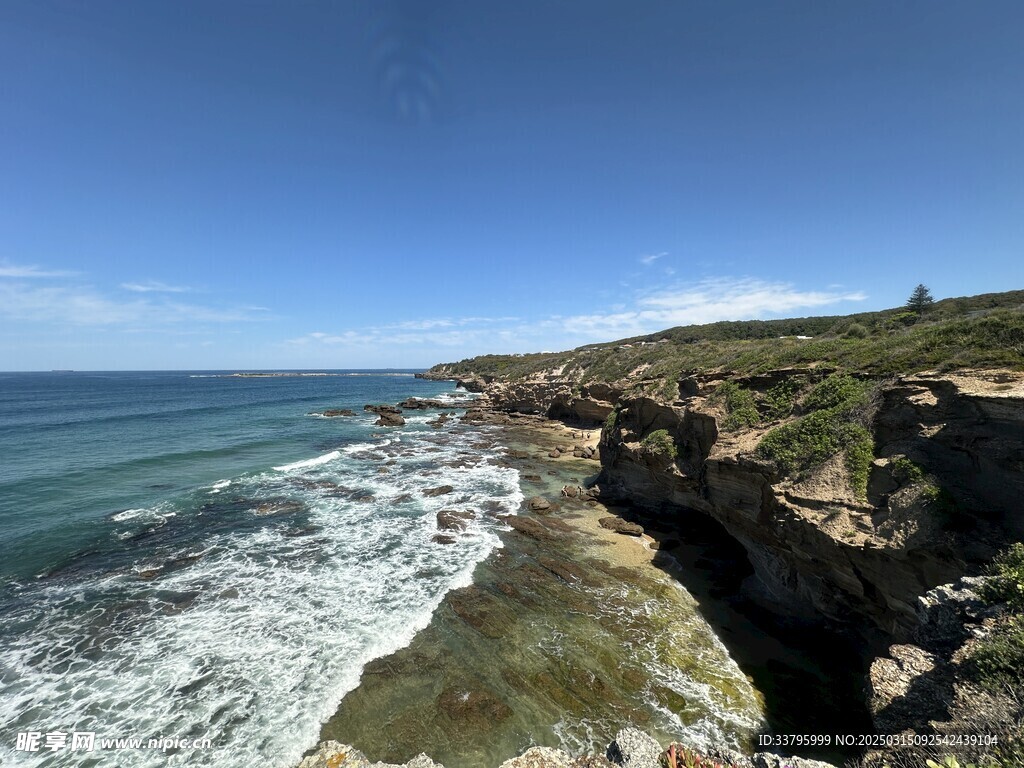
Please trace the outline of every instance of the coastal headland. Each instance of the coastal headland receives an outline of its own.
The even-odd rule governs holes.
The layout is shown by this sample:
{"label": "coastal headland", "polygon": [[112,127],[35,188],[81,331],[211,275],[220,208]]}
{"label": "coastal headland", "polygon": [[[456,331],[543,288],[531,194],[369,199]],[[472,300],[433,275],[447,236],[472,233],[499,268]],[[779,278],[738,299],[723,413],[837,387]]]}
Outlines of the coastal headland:
{"label": "coastal headland", "polygon": [[[422,751],[452,768],[496,765],[533,743],[591,755],[626,725],[637,726],[665,746],[683,734],[686,747],[754,766],[755,738],[770,734],[859,734],[851,749],[809,740],[782,751],[835,761],[957,756],[1004,761],[1020,747],[1021,700],[1003,696],[972,674],[972,654],[1006,623],[1006,610],[983,599],[986,567],[1024,534],[1018,501],[1024,491],[1024,324],[1019,310],[947,308],[940,305],[933,317],[912,323],[891,316],[808,319],[814,333],[775,336],[775,330],[700,327],[554,354],[478,358],[434,367],[424,378],[449,379],[480,396],[451,426],[495,427],[488,451],[500,445],[531,491],[520,515],[507,518],[506,546],[478,568],[473,585],[450,594],[430,625],[409,647],[366,668],[360,685],[323,729],[322,737],[398,762]],[[694,688],[655,685],[650,665],[631,671],[610,649],[656,645],[663,638],[680,638],[681,645],[654,654],[666,668],[685,669]],[[552,633],[535,631],[558,613],[562,655],[528,659]],[[686,659],[701,656],[692,628],[707,626],[717,660],[699,669]],[[586,645],[592,626],[566,633],[565,627],[587,612],[608,635],[603,646]],[[997,735],[1002,747],[965,742],[968,733]],[[667,609],[647,599],[668,594],[679,604]],[[695,688],[720,694],[696,707]],[[707,667],[741,672],[714,680]],[[904,737],[933,736],[924,748]],[[996,294],[1012,305],[1016,294]],[[733,333],[740,338],[700,338]]]}

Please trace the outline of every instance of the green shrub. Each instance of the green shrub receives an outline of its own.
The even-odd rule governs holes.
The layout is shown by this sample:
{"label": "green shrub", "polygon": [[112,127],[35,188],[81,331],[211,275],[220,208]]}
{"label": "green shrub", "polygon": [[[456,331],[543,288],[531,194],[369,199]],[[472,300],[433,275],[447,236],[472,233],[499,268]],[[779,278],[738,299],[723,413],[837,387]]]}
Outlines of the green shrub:
{"label": "green shrub", "polygon": [[605,420],[605,431],[613,430],[617,421],[618,413],[618,409],[616,408],[611,411],[608,415]]}
{"label": "green shrub", "polygon": [[891,465],[893,476],[899,483],[913,483],[923,481],[925,476],[923,469],[918,465],[904,456],[898,456],[893,460]]}
{"label": "green shrub", "polygon": [[761,417],[751,393],[732,381],[726,381],[717,387],[712,399],[723,403],[727,414],[723,422],[723,430],[729,432],[755,426],[761,423]]}
{"label": "green shrub", "polygon": [[656,456],[667,459],[674,460],[677,456],[677,449],[674,440],[665,428],[651,432],[640,441],[643,449]]}
{"label": "green shrub", "polygon": [[1024,543],[1018,542],[995,558],[989,570],[989,578],[982,592],[982,596],[991,603],[1007,603],[1013,611],[1024,612]]}
{"label": "green shrub", "polygon": [[850,410],[865,402],[870,385],[847,375],[833,375],[823,380],[813,387],[805,399],[803,407],[807,410],[817,410],[841,407]]}
{"label": "green shrub", "polygon": [[859,323],[853,323],[846,329],[845,337],[856,339],[863,339],[868,337],[869,333],[866,327]]}
{"label": "green shrub", "polygon": [[786,475],[793,475],[820,465],[837,454],[842,452],[852,488],[861,498],[866,496],[869,470],[874,454],[874,442],[871,434],[860,422],[864,420],[870,399],[871,385],[843,375],[835,375],[824,380],[815,386],[804,400],[804,407],[812,411],[796,421],[774,428],[763,437],[757,449],[762,456],[774,460]]}
{"label": "green shrub", "polygon": [[971,662],[976,677],[983,686],[996,690],[1024,685],[1024,617],[1017,615],[992,631],[988,637],[981,641],[971,656]]}
{"label": "green shrub", "polygon": [[771,420],[776,420],[786,418],[792,413],[796,399],[802,387],[801,382],[795,378],[786,378],[767,391],[764,396],[762,404],[762,409],[766,417]]}

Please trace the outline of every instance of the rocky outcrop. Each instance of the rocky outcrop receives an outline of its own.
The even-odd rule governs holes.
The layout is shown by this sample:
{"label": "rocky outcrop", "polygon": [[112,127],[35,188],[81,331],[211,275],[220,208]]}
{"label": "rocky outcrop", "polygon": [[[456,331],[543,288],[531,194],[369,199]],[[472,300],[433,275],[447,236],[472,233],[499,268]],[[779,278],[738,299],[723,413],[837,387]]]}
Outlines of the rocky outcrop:
{"label": "rocky outcrop", "polygon": [[316,412],[309,414],[312,415],[330,418],[355,416],[355,412],[349,409],[328,409],[321,412]]}
{"label": "rocky outcrop", "polygon": [[[484,381],[485,395],[464,418],[488,424],[521,412],[580,422],[607,420],[600,442],[601,487],[605,495],[648,507],[651,515],[670,525],[685,526],[686,515],[700,513],[714,517],[745,549],[765,597],[794,614],[858,622],[866,619],[894,637],[907,639],[917,623],[917,598],[936,585],[954,581],[977,563],[987,561],[1006,541],[1024,536],[1024,516],[1012,514],[1024,490],[1024,374],[1002,371],[919,374],[883,382],[873,427],[876,459],[871,468],[867,499],[853,492],[840,456],[800,478],[784,478],[772,463],[759,457],[754,449],[766,432],[778,422],[732,432],[723,431],[724,410],[710,395],[727,376],[720,374],[691,374],[678,381],[679,398],[671,402],[625,393],[621,386],[580,382],[555,370],[531,380]],[[958,510],[956,521],[897,477],[898,459],[911,461],[939,480],[938,492]],[[785,381],[814,382],[833,372],[822,367],[773,371],[734,379],[750,392],[763,393]],[[659,429],[668,433],[676,456],[653,450],[643,440]]]}
{"label": "rocky outcrop", "polygon": [[[875,423],[875,462],[868,499],[855,496],[838,457],[804,478],[787,479],[753,451],[768,427],[721,435],[722,410],[696,387],[690,389],[698,393],[669,404],[642,397],[620,401],[616,419],[602,435],[602,486],[677,519],[694,509],[714,517],[744,546],[761,584],[773,598],[797,611],[842,620],[867,618],[894,637],[906,636],[917,624],[917,598],[931,588],[962,576],[971,560],[984,561],[1017,533],[1021,522],[1007,496],[1024,492],[1024,397],[1015,390],[986,388],[997,375],[987,373],[969,377],[912,376],[884,385]],[[954,521],[943,520],[936,505],[924,507],[917,496],[900,495],[889,457],[906,456],[935,475],[958,509],[973,522],[968,530],[958,530]],[[656,430],[666,430],[677,450],[671,461],[646,449],[642,440]]]}
{"label": "rocky outcrop", "polygon": [[368,405],[364,405],[364,411],[376,413],[379,417],[375,424],[377,426],[403,426],[406,422],[400,409],[394,406],[386,405]]}

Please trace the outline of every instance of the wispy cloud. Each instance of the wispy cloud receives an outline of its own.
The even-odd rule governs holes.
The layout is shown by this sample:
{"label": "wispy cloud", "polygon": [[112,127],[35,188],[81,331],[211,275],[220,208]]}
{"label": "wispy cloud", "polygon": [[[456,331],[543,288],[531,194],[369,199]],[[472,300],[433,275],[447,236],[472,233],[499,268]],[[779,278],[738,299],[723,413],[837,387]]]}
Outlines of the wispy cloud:
{"label": "wispy cloud", "polygon": [[142,282],[131,282],[123,283],[119,286],[125,290],[140,293],[149,293],[153,292],[162,293],[182,293],[187,292],[191,289],[186,286],[181,286],[171,285],[158,281],[149,280]]}
{"label": "wispy cloud", "polygon": [[75,285],[39,285],[13,281],[0,283],[0,316],[17,321],[64,326],[115,326],[127,329],[196,323],[224,323],[252,321],[266,317],[266,311],[259,308],[243,307],[222,308],[139,297],[126,301],[107,295],[91,286]]}
{"label": "wispy cloud", "polygon": [[490,351],[525,351],[529,349],[552,348],[564,349],[584,343],[603,341],[654,332],[673,326],[729,320],[765,318],[814,309],[842,302],[861,301],[867,297],[863,292],[801,289],[789,283],[768,281],[752,278],[717,278],[631,296],[632,300],[611,305],[609,311],[565,316],[552,315],[531,321],[514,318],[451,318],[440,320],[406,321],[387,326],[377,326],[331,333],[317,331],[288,341],[287,345],[302,347],[322,344],[340,348],[393,347],[455,347],[468,354]]}
{"label": "wispy cloud", "polygon": [[668,252],[657,252],[659,253],[646,254],[639,257],[639,261],[644,265],[651,265],[656,261],[668,255]]}
{"label": "wispy cloud", "polygon": [[69,277],[78,274],[70,271],[56,270],[47,270],[34,265],[17,265],[4,261],[0,261],[0,278],[30,279],[41,278],[50,278]]}
{"label": "wispy cloud", "polygon": [[846,301],[862,301],[867,295],[859,291],[802,290],[789,283],[768,281],[752,278],[735,279],[718,278],[704,280],[696,284],[671,288],[638,297],[635,308],[618,313],[598,313],[569,317],[561,321],[564,328],[572,333],[609,339],[652,332],[672,326],[715,322],[724,320],[757,319],[821,307]]}

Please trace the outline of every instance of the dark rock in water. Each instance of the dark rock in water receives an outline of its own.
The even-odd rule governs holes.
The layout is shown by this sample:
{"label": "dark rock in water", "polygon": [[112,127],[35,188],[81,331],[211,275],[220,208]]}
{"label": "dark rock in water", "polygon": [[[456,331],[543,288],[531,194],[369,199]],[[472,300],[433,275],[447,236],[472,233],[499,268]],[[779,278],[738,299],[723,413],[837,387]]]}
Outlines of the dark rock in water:
{"label": "dark rock in water", "polygon": [[219,598],[231,599],[240,597],[237,588],[232,587],[226,589],[219,593]]}
{"label": "dark rock in water", "polygon": [[511,450],[507,453],[511,458],[518,459],[527,459],[531,456],[528,452],[519,450]]}
{"label": "dark rock in water", "polygon": [[355,415],[354,411],[347,409],[329,409],[321,412],[317,412],[310,415],[317,415],[330,418],[337,417],[349,417]]}
{"label": "dark rock in water", "polygon": [[402,410],[394,406],[384,404],[376,405],[368,404],[364,406],[364,411],[369,412],[377,413],[378,415],[384,413],[401,414]]}
{"label": "dark rock in water", "polygon": [[515,516],[510,516],[504,519],[504,522],[520,533],[538,541],[551,541],[558,538],[558,534],[554,532],[551,528],[534,519]]}
{"label": "dark rock in water", "polygon": [[456,540],[453,536],[445,534],[435,534],[432,538],[432,542],[440,544],[454,544]]}
{"label": "dark rock in water", "polygon": [[469,511],[441,510],[436,514],[437,525],[440,530],[449,530],[462,531],[466,529],[468,520],[475,518],[475,514]]}
{"label": "dark rock in water", "polygon": [[371,495],[365,495],[357,498],[356,501],[363,503],[370,503],[374,501],[375,497]]}
{"label": "dark rock in water", "polygon": [[634,536],[642,536],[645,530],[638,524],[629,522],[618,517],[610,516],[599,518],[600,527],[622,534]]}
{"label": "dark rock in water", "polygon": [[530,499],[528,503],[529,508],[533,511],[543,511],[551,509],[551,503],[542,497],[536,496]]}
{"label": "dark rock in water", "polygon": [[136,574],[142,579],[149,580],[154,578],[161,573],[161,568],[157,567],[147,568],[139,570]]}
{"label": "dark rock in water", "polygon": [[364,411],[376,413],[379,417],[374,426],[403,426],[406,422],[400,409],[389,405],[364,405]]}
{"label": "dark rock in water", "polygon": [[256,507],[254,511],[257,515],[264,516],[283,514],[292,514],[300,512],[305,509],[304,505],[299,501],[287,499],[272,499],[261,503]]}
{"label": "dark rock in water", "polygon": [[406,503],[412,500],[411,494],[403,493],[396,497],[391,500],[391,503],[395,504]]}
{"label": "dark rock in water", "polygon": [[430,497],[434,497],[450,493],[455,489],[450,485],[444,485],[439,487],[424,489],[422,492],[424,496]]}
{"label": "dark rock in water", "polygon": [[445,413],[442,413],[435,419],[427,422],[430,426],[436,429],[441,427],[449,420],[449,416]]}
{"label": "dark rock in water", "polygon": [[553,449],[555,450],[552,450],[548,453],[548,457],[553,458],[560,458],[561,454],[557,449]]}
{"label": "dark rock in water", "polygon": [[538,475],[532,474],[527,475],[522,475],[523,479],[529,482],[538,484],[542,482],[542,478]]}
{"label": "dark rock in water", "polygon": [[435,399],[412,397],[398,403],[398,407],[403,409],[410,410],[443,409],[452,409],[453,403]]}
{"label": "dark rock in water", "polygon": [[439,696],[437,700],[438,709],[458,724],[459,729],[488,730],[513,714],[511,708],[490,691],[464,689],[458,686],[448,686]]}

